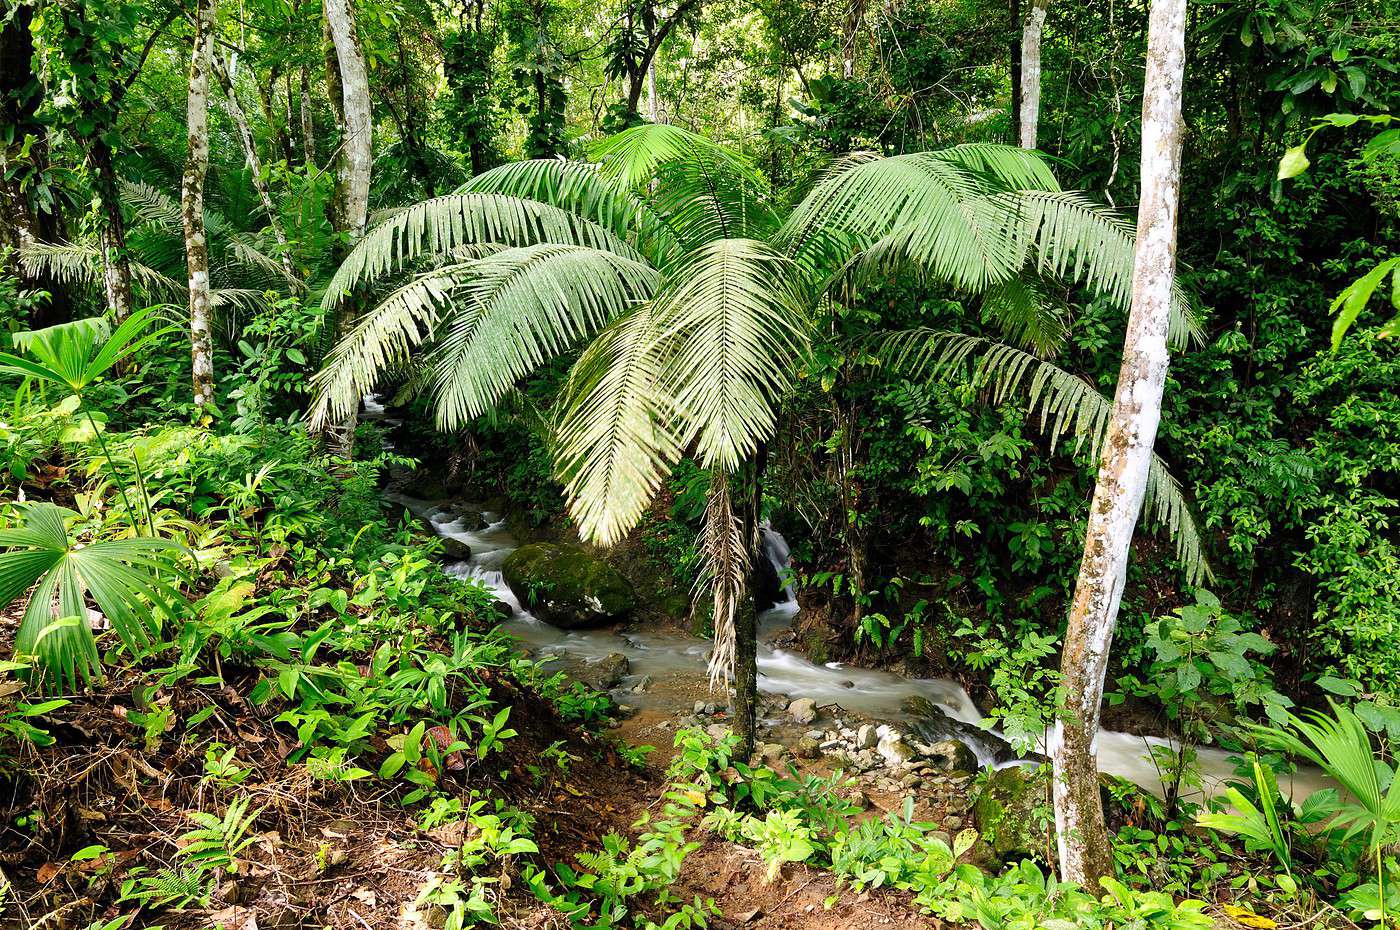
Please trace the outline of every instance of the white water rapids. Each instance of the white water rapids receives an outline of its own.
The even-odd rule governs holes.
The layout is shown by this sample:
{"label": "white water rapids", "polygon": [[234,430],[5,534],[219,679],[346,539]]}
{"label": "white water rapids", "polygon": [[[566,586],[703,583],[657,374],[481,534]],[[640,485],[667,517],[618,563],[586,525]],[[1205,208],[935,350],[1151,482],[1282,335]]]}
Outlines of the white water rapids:
{"label": "white water rapids", "polygon": [[[461,541],[471,548],[471,559],[447,566],[449,574],[478,581],[516,611],[503,627],[540,657],[585,662],[618,653],[628,658],[631,670],[623,688],[647,676],[690,675],[703,679],[709,650],[708,641],[674,632],[559,629],[533,617],[502,579],[501,564],[518,545],[499,514],[484,512],[487,528],[472,531],[438,504],[394,493],[389,498],[430,521],[440,535]],[[819,665],[796,652],[766,644],[774,634],[789,626],[798,608],[790,589],[784,602],[761,614],[758,654],[759,689],[770,692],[815,699],[818,705],[833,704],[884,722],[910,719],[902,705],[911,697],[926,698],[957,720],[976,725],[983,717],[961,685],[946,679],[909,679],[887,671],[857,668],[834,663]],[[1159,795],[1164,791],[1160,772],[1150,757],[1151,747],[1170,745],[1165,739],[1101,730],[1096,745],[1100,770],[1123,777]],[[1222,782],[1232,777],[1234,767],[1223,750],[1202,747],[1197,754],[1205,792],[1217,793]],[[1280,788],[1297,801],[1326,784],[1320,773],[1305,770],[1293,775],[1279,774]],[[787,544],[771,530],[765,537],[766,548],[777,569],[786,565]],[[627,703],[646,705],[647,693],[628,694]],[[984,747],[971,746],[985,765],[993,763]]]}

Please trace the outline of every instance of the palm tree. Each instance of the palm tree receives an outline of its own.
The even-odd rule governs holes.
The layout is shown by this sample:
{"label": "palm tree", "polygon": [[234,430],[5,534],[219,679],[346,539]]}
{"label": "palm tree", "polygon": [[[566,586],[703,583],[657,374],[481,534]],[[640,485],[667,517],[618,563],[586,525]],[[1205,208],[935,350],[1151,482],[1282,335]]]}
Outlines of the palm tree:
{"label": "palm tree", "polygon": [[[1006,145],[975,144],[891,158],[859,153],[836,161],[794,208],[786,211],[759,171],[737,154],[673,125],[641,125],[599,142],[590,163],[540,160],[503,165],[475,178],[455,193],[419,203],[382,218],[341,264],[323,296],[328,313],[362,289],[380,288],[379,300],[338,343],[318,377],[312,425],[345,417],[387,375],[403,377],[432,398],[439,428],[456,429],[491,409],[526,375],[551,358],[584,344],[555,412],[555,462],[582,537],[604,545],[617,542],[637,523],[665,475],[682,454],[691,454],[715,476],[703,539],[715,609],[712,678],[734,675],[736,627],[756,531],[755,515],[736,516],[729,480],[743,472],[752,491],[781,399],[806,361],[813,329],[826,309],[895,271],[908,271],[981,298],[1014,347],[931,331],[888,335],[888,352],[933,376],[948,376],[961,363],[976,358],[980,376],[1017,388],[1034,366],[1032,392],[1055,428],[1094,442],[1102,431],[1101,398],[1084,383],[1043,361],[1064,337],[1064,312],[1044,297],[1046,280],[1082,283],[1128,307],[1133,255],[1132,231],[1109,212],[1059,187],[1039,155]],[[1182,553],[1199,573],[1203,564],[1179,490],[1163,468],[1155,485],[1160,508],[1189,538]],[[1173,336],[1183,344],[1194,328],[1184,301],[1178,301]],[[752,636],[747,638],[740,675],[751,682]]]}

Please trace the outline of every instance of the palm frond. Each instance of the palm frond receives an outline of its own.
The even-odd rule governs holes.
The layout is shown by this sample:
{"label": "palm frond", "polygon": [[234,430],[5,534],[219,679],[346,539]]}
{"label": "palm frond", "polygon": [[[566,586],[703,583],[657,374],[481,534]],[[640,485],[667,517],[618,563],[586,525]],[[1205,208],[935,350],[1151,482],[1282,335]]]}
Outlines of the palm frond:
{"label": "palm frond", "polygon": [[705,467],[732,472],[774,431],[776,404],[809,348],[810,322],[795,289],[793,264],[762,243],[751,240],[717,240],[696,250],[671,272],[656,301],[656,326],[670,344],[665,386],[684,425],[682,447],[695,440],[699,457]]}
{"label": "palm frond", "polygon": [[419,276],[392,292],[358,320],[329,353],[320,371],[313,378],[314,399],[308,416],[312,430],[319,430],[329,423],[338,422],[355,410],[364,395],[373,391],[379,380],[387,371],[408,362],[411,352],[430,338],[454,291],[472,272],[475,263],[473,259],[438,268]]}
{"label": "palm frond", "polygon": [[[48,275],[66,285],[85,287],[100,287],[102,282],[101,254],[97,243],[85,240],[63,243],[28,242],[21,248],[21,258],[27,272]],[[176,299],[185,289],[185,285],[139,261],[129,260],[134,281],[148,299]]]}
{"label": "palm frond", "polygon": [[641,197],[625,184],[605,176],[598,165],[558,159],[537,159],[503,164],[474,177],[458,190],[464,193],[498,193],[545,203],[595,222],[631,243],[656,265],[663,266],[679,255],[680,245],[663,218]]}
{"label": "palm frond", "polygon": [[674,413],[660,388],[665,358],[651,304],[646,302],[610,325],[596,338],[575,365],[560,399],[561,415],[555,429],[556,468],[566,490],[569,509],[583,538],[607,546],[619,541],[642,516],[670,468],[680,457],[680,447],[672,430]]}
{"label": "palm frond", "polygon": [[171,556],[181,548],[169,540],[142,538],[102,541],[79,546],[70,539],[65,521],[75,513],[47,502],[19,505],[20,523],[0,531],[0,567],[0,605],[7,606],[28,591],[28,601],[16,635],[15,652],[35,656],[46,679],[66,688],[91,679],[101,667],[88,618],[88,597],[103,611],[124,643],[134,651],[151,644],[159,633],[161,618],[170,614],[179,597],[160,577],[174,572]]}
{"label": "palm frond", "polygon": [[1021,275],[992,286],[982,296],[983,318],[998,327],[1008,341],[1030,351],[1043,358],[1053,355],[1063,344],[1066,334],[1066,308],[1051,299],[1039,283]]}
{"label": "palm frond", "polygon": [[638,263],[644,258],[618,235],[596,223],[559,208],[523,198],[491,193],[464,193],[432,198],[397,212],[382,223],[370,229],[341,264],[326,289],[322,303],[326,309],[332,308],[357,287],[404,268],[425,255],[442,256],[461,246],[473,243],[494,243],[511,248],[542,244],[575,245],[598,251],[607,251]]}
{"label": "palm frond", "polygon": [[910,260],[954,286],[975,291],[1009,278],[1016,272],[1017,245],[1004,208],[989,197],[985,178],[957,162],[927,152],[874,159],[849,159],[835,169],[804,198],[778,233],[778,239],[799,261],[836,270],[845,265],[849,256],[837,253],[807,259],[806,255],[827,245],[833,232],[845,234],[850,242],[869,253],[862,261],[871,265],[896,258]]}
{"label": "palm frond", "polygon": [[[915,328],[879,338],[876,351],[892,367],[915,379],[944,380],[966,378],[970,362],[973,386],[986,390],[997,405],[1022,396],[1031,412],[1039,412],[1041,428],[1050,438],[1052,453],[1062,438],[1070,435],[1076,451],[1087,445],[1096,460],[1112,410],[1112,402],[1081,378],[1017,348],[965,334]],[[1213,578],[1205,555],[1201,534],[1181,487],[1158,454],[1152,454],[1143,514],[1175,540],[1176,554],[1191,585],[1198,585]]]}
{"label": "palm frond", "polygon": [[930,156],[958,165],[984,177],[999,189],[1060,191],[1058,182],[1043,156],[1036,152],[1012,145],[984,142],[961,144],[931,151]]}
{"label": "palm frond", "polygon": [[651,297],[660,275],[644,262],[608,249],[547,243],[508,249],[472,262],[468,277],[453,295],[459,306],[444,324],[429,358],[437,422],[441,428],[453,429],[484,413],[522,377],[582,337],[591,334],[634,305]]}
{"label": "palm frond", "polygon": [[[1131,305],[1136,231],[1114,211],[1096,204],[1080,193],[1025,190],[1001,195],[1001,199],[1018,220],[1012,224],[1023,260],[1032,264],[1037,272],[1080,283],[1111,297],[1125,312]],[[1172,347],[1179,350],[1203,340],[1203,330],[1186,292],[1178,285],[1174,287],[1169,336]]]}
{"label": "palm frond", "polygon": [[779,226],[766,176],[742,156],[697,134],[669,124],[648,124],[634,127],[597,142],[589,152],[598,162],[601,176],[625,188],[642,192],[678,239],[689,248],[717,238],[765,238]]}

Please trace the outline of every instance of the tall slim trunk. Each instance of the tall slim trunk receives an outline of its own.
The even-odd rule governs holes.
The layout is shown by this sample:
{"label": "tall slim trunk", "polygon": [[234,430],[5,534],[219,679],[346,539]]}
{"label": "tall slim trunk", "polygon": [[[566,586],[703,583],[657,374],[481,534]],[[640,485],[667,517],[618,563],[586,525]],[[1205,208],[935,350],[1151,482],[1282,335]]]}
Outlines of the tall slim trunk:
{"label": "tall slim trunk", "polygon": [[26,247],[42,241],[59,241],[62,237],[61,216],[42,202],[37,203],[29,196],[29,180],[43,175],[48,165],[48,131],[37,114],[44,97],[44,89],[33,69],[34,43],[31,29],[33,6],[18,3],[0,24],[0,126],[9,126],[12,134],[6,143],[0,143],[0,250],[5,251],[0,269],[13,275],[26,289],[48,293],[48,300],[35,306],[29,324],[36,329],[71,319],[72,309],[64,283],[46,271],[27,267],[20,254]]}
{"label": "tall slim trunk", "polygon": [[848,0],[843,26],[842,53],[842,71],[843,77],[850,78],[854,75],[858,36],[866,11],[866,0]]}
{"label": "tall slim trunk", "polygon": [[308,171],[316,167],[313,107],[311,93],[309,67],[303,64],[300,70],[300,121],[302,136],[304,160]]}
{"label": "tall slim trunk", "polygon": [[653,124],[661,122],[659,96],[657,84],[655,61],[653,60],[648,66],[646,73],[647,87],[648,117]]}
{"label": "tall slim trunk", "polygon": [[119,324],[130,316],[134,303],[131,270],[125,242],[125,222],[121,207],[118,182],[112,149],[101,136],[94,136],[87,145],[87,160],[93,172],[94,187],[100,204],[99,247],[103,273],[103,288],[105,303],[114,320]]}
{"label": "tall slim trunk", "polygon": [[1133,530],[1143,502],[1169,359],[1167,338],[1174,271],[1180,178],[1181,118],[1186,0],[1151,0],[1142,122],[1141,188],[1131,309],[1122,362],[1087,528],[1085,550],[1069,618],[1061,666],[1065,705],[1048,741],[1054,771],[1053,798],[1062,878],[1093,888],[1100,877],[1112,874],[1112,858],[1101,806],[1093,741],[1098,729],[1104,679],[1127,570]]}
{"label": "tall slim trunk", "polygon": [[[363,235],[367,221],[372,159],[372,115],[366,66],[356,29],[351,0],[323,0],[326,30],[331,46],[328,55],[328,82],[341,131],[340,147],[336,159],[336,186],[333,219],[341,241],[340,248],[347,251]],[[327,427],[325,440],[329,451],[344,458],[351,456],[357,413],[352,413],[339,422]],[[346,334],[355,321],[354,303],[342,301],[336,323],[336,338]],[[333,70],[336,77],[334,82],[329,78]]]}
{"label": "tall slim trunk", "polygon": [[226,64],[217,54],[211,60],[213,71],[224,93],[227,113],[235,125],[256,192],[267,216],[279,249],[279,256],[284,273],[291,283],[297,280],[291,259],[289,245],[280,215],[272,198],[267,178],[263,173],[261,161],[252,132],[245,113],[238,99],[232,77]]}
{"label": "tall slim trunk", "polygon": [[1029,149],[1036,149],[1041,92],[1042,62],[1041,48],[1043,29],[1048,13],[1049,0],[1032,0],[1031,9],[1025,20],[1021,42],[1021,55],[1018,126],[1019,130],[1019,146]]}
{"label": "tall slim trunk", "polygon": [[188,81],[187,110],[187,155],[181,190],[181,209],[189,283],[189,308],[192,354],[193,397],[196,408],[202,408],[212,403],[214,391],[213,343],[208,251],[204,217],[204,188],[209,162],[208,102],[214,26],[214,0],[197,0],[195,22]]}
{"label": "tall slim trunk", "polygon": [[1020,136],[1020,103],[1022,76],[1022,44],[1023,40],[1022,6],[1021,0],[1010,0],[1009,10],[1010,18],[1010,30],[1012,37],[1010,51],[1010,88],[1011,92],[1010,121],[1010,138],[1014,144],[1019,144]]}

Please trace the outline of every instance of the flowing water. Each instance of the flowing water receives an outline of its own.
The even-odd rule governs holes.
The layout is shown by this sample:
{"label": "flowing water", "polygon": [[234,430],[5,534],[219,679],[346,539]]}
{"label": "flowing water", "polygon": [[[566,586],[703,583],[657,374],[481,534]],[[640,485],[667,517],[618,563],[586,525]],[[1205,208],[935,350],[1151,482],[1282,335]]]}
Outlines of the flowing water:
{"label": "flowing water", "polygon": [[[704,681],[710,643],[697,637],[666,631],[563,630],[533,617],[504,582],[500,566],[517,544],[500,513],[482,512],[486,528],[470,531],[454,513],[437,503],[390,492],[389,498],[429,521],[440,535],[461,541],[471,548],[471,559],[447,566],[448,573],[480,582],[516,611],[503,627],[539,658],[576,666],[617,653],[628,658],[631,670],[623,688],[646,678],[693,677],[695,684]],[[961,731],[951,733],[970,745],[983,764],[1010,764],[1004,743],[977,727],[983,718],[965,689],[949,679],[909,679],[887,671],[857,668],[836,663],[816,664],[797,652],[770,645],[775,634],[790,626],[798,605],[788,589],[783,602],[760,614],[759,689],[769,692],[815,699],[819,705],[835,704],[878,721],[913,723],[907,706],[911,698],[924,698],[946,714]],[[1160,774],[1150,755],[1151,747],[1171,745],[1164,739],[1101,730],[1096,743],[1099,768],[1160,794],[1163,789]],[[1226,752],[1202,748],[1198,761],[1205,790],[1214,794],[1234,772]],[[1280,787],[1297,800],[1325,785],[1320,772],[1306,770],[1294,775],[1279,775]],[[765,530],[765,550],[777,569],[785,567],[788,549],[781,535]],[[677,699],[662,688],[628,695],[627,703],[640,707]]]}

